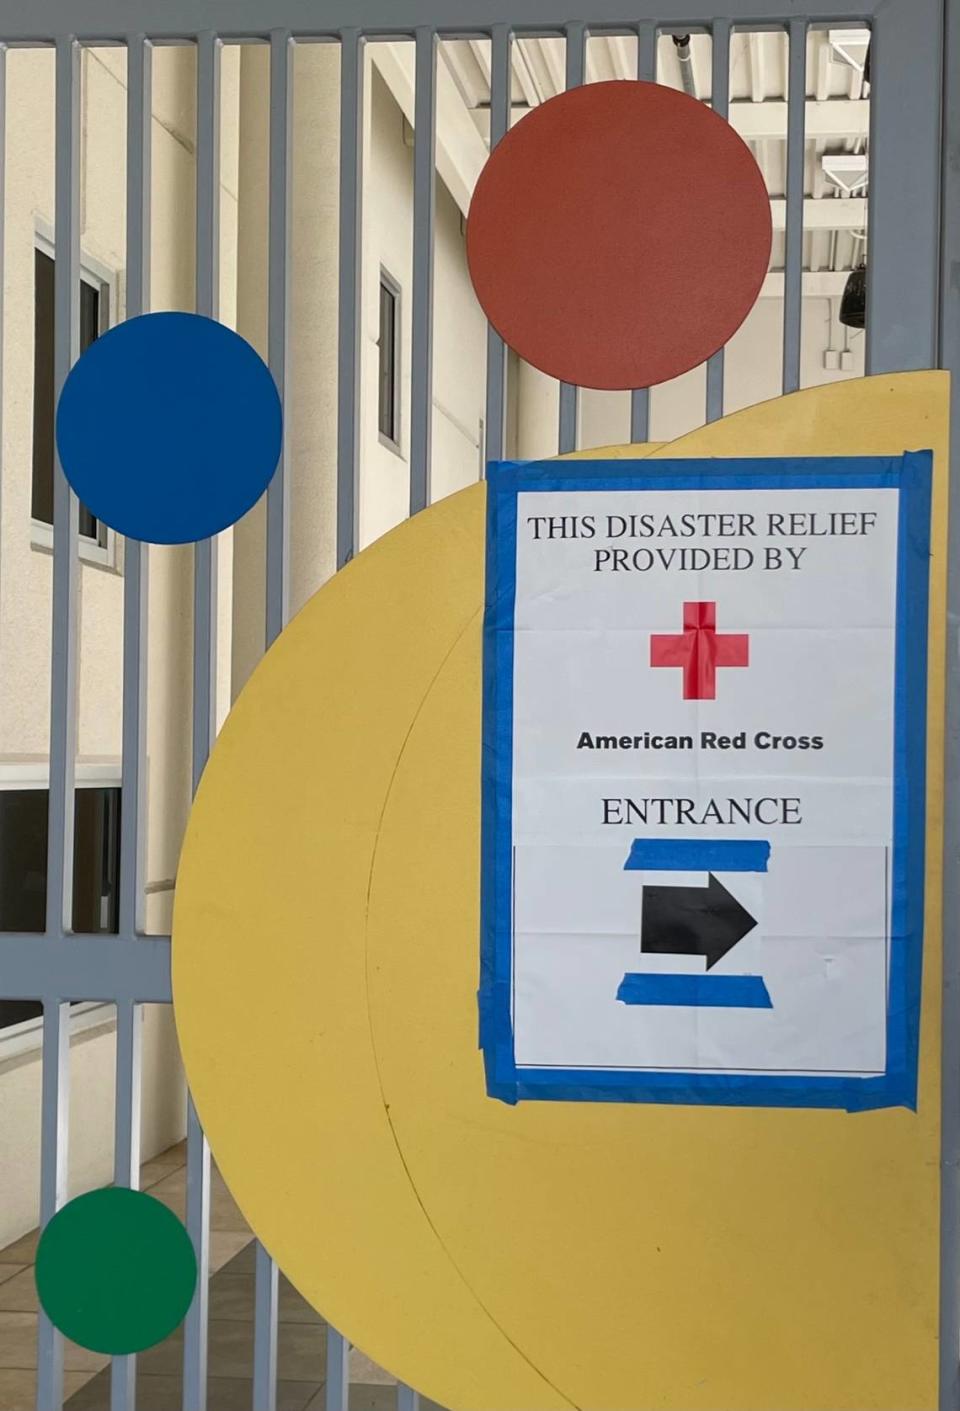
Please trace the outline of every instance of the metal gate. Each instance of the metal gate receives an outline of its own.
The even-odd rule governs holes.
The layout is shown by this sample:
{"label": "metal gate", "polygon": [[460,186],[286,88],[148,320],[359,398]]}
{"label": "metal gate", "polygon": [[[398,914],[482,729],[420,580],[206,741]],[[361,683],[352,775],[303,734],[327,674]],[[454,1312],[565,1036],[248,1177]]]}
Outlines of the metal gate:
{"label": "metal gate", "polygon": [[[61,386],[79,350],[80,51],[84,45],[125,45],[127,60],[127,314],[150,309],[150,118],[152,52],[161,43],[196,46],[196,311],[218,317],[220,65],[222,42],[260,42],[270,48],[268,360],[282,394],[289,373],[291,96],[294,45],[314,41],[339,45],[341,86],[338,351],[337,566],[350,559],[357,541],[364,43],[387,39],[415,47],[413,277],[409,510],[414,514],[430,499],[437,42],[458,37],[490,41],[490,143],[504,135],[510,118],[511,47],[520,37],[548,35],[564,39],[566,85],[584,81],[587,37],[616,33],[638,39],[638,77],[654,77],[657,30],[712,34],[713,107],[727,113],[731,31],[782,30],[789,44],[782,390],[800,387],[806,47],[808,28],[860,24],[871,29],[870,262],[866,339],[868,373],[960,366],[960,77],[957,72],[960,8],[953,0],[812,0],[730,0],[719,15],[712,0],[685,0],[672,15],[645,2],[622,8],[615,0],[579,0],[575,19],[551,0],[145,0],[5,0],[0,18],[0,98],[8,49],[21,45],[55,47],[56,387]],[[122,821],[118,935],[82,935],[71,932],[77,696],[78,505],[58,467],[55,488],[47,933],[0,936],[0,996],[43,1002],[41,1221],[48,1221],[66,1194],[70,1002],[97,999],[117,1006],[116,1182],[135,1184],[139,1167],[140,1004],[170,1002],[169,938],[145,936],[142,911],[144,710],[147,555],[136,542],[126,544],[123,592]],[[941,1406],[958,1406],[958,1207],[956,1172],[960,1149],[960,928],[957,923],[960,778],[960,672],[951,649],[949,683],[943,1111],[944,1154]],[[183,1407],[198,1411],[206,1405],[209,1152],[192,1106],[188,1114],[187,1222],[202,1273],[185,1330]],[[192,768],[195,786],[213,741],[217,565],[208,541],[195,549]],[[267,641],[281,631],[287,616],[289,498],[283,463],[268,495],[265,568]],[[276,1407],[278,1272],[258,1246],[253,1391],[255,1411]],[[504,449],[507,357],[492,328],[487,337],[486,455],[498,459]],[[63,1355],[61,1335],[40,1315],[38,1405],[48,1411],[63,1404]],[[330,1332],[325,1405],[346,1411],[349,1377],[346,1344]],[[558,451],[578,444],[578,390],[565,385],[559,392]],[[135,1359],[116,1358],[112,1368],[112,1405],[118,1410],[135,1405]],[[706,373],[706,418],[717,419],[724,411],[724,355],[711,358]],[[954,516],[950,581],[951,631],[960,619],[960,517]],[[647,440],[648,392],[632,395],[632,439]],[[415,1407],[416,1393],[400,1387],[398,1407]],[[960,434],[955,392],[953,430]]]}

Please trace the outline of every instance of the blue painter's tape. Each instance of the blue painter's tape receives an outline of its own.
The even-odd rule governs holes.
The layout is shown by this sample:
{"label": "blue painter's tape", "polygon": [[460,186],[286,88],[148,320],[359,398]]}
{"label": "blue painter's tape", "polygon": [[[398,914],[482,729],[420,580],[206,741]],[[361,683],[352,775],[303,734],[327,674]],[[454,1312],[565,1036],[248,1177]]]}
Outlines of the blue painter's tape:
{"label": "blue painter's tape", "polygon": [[735,840],[661,839],[647,838],[634,840],[623,870],[685,871],[767,872],[771,845],[765,841]]}
{"label": "blue painter's tape", "polygon": [[755,975],[735,975],[640,973],[626,973],[617,991],[617,1000],[629,1005],[636,1005],[768,1009],[773,1007],[763,978]]}
{"label": "blue painter's tape", "polygon": [[[511,1104],[525,1100],[699,1103],[730,1106],[834,1108],[855,1112],[900,1106],[916,1110],[924,904],[927,619],[932,452],[923,451],[888,457],[675,460],[639,463],[608,461],[495,462],[488,467],[483,699],[480,1038],[489,1095]],[[513,881],[513,740],[514,624],[518,499],[520,493],[593,491],[812,490],[894,488],[899,497],[894,706],[894,814],[885,1071],[874,1076],[803,1073],[740,1073],[518,1066],[514,1042],[512,885]],[[712,864],[684,861],[683,870],[714,870]],[[721,862],[715,870],[736,870]],[[660,860],[655,867],[674,871]]]}

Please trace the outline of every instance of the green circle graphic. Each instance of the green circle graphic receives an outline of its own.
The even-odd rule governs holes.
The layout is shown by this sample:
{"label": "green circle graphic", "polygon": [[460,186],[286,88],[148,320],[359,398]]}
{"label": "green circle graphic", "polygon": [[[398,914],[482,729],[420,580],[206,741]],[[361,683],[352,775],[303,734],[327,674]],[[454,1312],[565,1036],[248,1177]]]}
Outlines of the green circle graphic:
{"label": "green circle graphic", "polygon": [[96,1352],[120,1355],[140,1351],[161,1341],[179,1325],[189,1307],[197,1282],[197,1266],[193,1247],[184,1225],[164,1204],[148,1194],[119,1186],[89,1192],[70,1201],[52,1217],[42,1234],[37,1250],[35,1274],[40,1304],[54,1325],[73,1342]]}

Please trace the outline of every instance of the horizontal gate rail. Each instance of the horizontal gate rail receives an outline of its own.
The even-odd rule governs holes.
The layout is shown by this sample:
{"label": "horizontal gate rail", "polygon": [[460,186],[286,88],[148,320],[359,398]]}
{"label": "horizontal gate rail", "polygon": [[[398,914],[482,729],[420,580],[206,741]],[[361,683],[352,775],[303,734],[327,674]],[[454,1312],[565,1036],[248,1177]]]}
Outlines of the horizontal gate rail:
{"label": "horizontal gate rail", "polygon": [[0,997],[25,1000],[51,997],[66,1001],[83,1000],[171,1003],[170,938],[114,935],[73,935],[63,940],[33,934],[3,933],[0,937]]}
{"label": "horizontal gate rail", "polygon": [[[44,42],[64,31],[97,43],[120,42],[127,33],[142,32],[155,39],[195,39],[198,26],[198,0],[5,0],[3,26],[7,42]],[[560,34],[570,14],[554,0],[523,0],[522,4],[501,0],[409,0],[401,5],[395,0],[364,0],[362,11],[363,34],[376,39],[412,38],[418,28],[429,27],[442,37],[480,37],[498,25],[511,25],[518,34]],[[268,0],[206,0],[200,12],[222,39],[267,38],[273,29],[286,29],[295,37],[336,37],[339,31],[358,26],[357,0]],[[798,15],[795,0],[769,0],[765,3],[729,1],[722,8],[735,23],[755,30],[774,29]],[[625,33],[634,31],[637,7],[623,4],[623,0],[579,0],[576,18],[594,29],[599,26]],[[816,0],[802,9],[808,23],[867,22],[886,7],[887,0],[861,0],[851,7]],[[674,29],[710,28],[719,8],[709,0],[687,0],[675,15],[665,3],[657,21]]]}

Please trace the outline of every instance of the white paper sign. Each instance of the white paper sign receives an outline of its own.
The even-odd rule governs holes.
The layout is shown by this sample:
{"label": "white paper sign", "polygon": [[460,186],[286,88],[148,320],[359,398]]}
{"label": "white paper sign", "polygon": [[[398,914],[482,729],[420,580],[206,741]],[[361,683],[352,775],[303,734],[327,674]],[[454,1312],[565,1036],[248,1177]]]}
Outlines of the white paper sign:
{"label": "white paper sign", "polygon": [[480,1023],[490,1092],[498,1097],[874,1106],[913,1101],[922,905],[923,750],[929,455],[879,460],[651,463],[645,474],[620,462],[497,467],[491,476],[485,661],[483,962]]}

